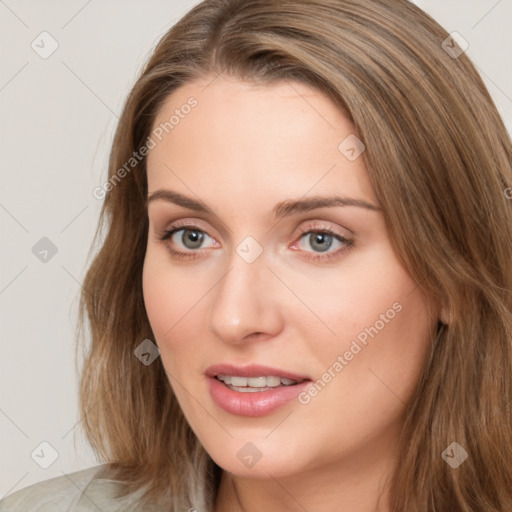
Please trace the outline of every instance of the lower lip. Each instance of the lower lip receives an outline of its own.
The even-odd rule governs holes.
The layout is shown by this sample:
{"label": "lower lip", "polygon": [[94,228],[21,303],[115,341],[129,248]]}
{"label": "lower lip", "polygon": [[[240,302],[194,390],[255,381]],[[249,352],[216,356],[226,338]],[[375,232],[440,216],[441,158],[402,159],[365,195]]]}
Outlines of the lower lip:
{"label": "lower lip", "polygon": [[234,391],[225,386],[224,383],[213,377],[209,377],[208,381],[210,393],[215,403],[224,410],[234,415],[255,417],[269,414],[297,397],[312,381],[307,380],[295,385],[278,387],[273,390],[258,392],[240,392]]}

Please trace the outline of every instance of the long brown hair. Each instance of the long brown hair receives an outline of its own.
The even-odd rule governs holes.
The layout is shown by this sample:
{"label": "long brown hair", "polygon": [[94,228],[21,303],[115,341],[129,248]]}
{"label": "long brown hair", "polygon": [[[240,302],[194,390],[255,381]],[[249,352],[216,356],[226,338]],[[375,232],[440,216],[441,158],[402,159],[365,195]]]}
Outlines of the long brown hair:
{"label": "long brown hair", "polygon": [[[111,463],[109,477],[126,483],[125,496],[135,502],[165,503],[174,510],[212,511],[221,470],[204,450],[184,418],[159,359],[146,367],[133,354],[143,340],[154,339],[145,310],[141,285],[148,226],[146,203],[146,157],[125,165],[148,142],[156,114],[169,94],[192,80],[221,73],[263,84],[278,80],[299,80],[325,93],[350,117],[367,149],[363,154],[378,201],[382,205],[391,241],[399,258],[423,292],[446,306],[450,313],[449,325],[439,324],[415,392],[407,406],[405,423],[398,448],[399,460],[390,491],[393,512],[499,512],[512,509],[512,200],[512,142],[480,76],[464,53],[448,51],[457,47],[445,30],[408,0],[206,0],[193,8],[161,38],[128,96],[116,132],[109,163],[109,179],[96,236],[101,245],[86,274],[80,305],[81,324],[89,323],[91,346],[84,346],[85,356],[80,393],[84,429],[93,448],[102,459]],[[454,441],[469,455],[459,467],[453,468],[442,455]]]}

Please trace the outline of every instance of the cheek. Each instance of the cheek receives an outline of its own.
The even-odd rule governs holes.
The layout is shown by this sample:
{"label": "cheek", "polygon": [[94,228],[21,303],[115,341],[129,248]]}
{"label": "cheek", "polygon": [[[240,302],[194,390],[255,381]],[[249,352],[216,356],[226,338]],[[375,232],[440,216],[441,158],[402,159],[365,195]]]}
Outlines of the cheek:
{"label": "cheek", "polygon": [[174,308],[176,300],[176,294],[171,292],[166,274],[167,270],[161,259],[155,252],[148,248],[144,262],[142,279],[144,300],[146,311],[154,333],[158,340],[163,331],[172,327],[172,319],[169,314]]}
{"label": "cheek", "polygon": [[159,248],[149,245],[147,249],[144,262],[142,279],[144,300],[147,313],[155,335],[164,333],[171,329],[178,319],[185,314],[185,306],[189,304],[197,290],[197,286],[186,286],[187,278],[185,272],[180,272],[179,268],[175,268],[170,263],[170,258],[167,253]]}
{"label": "cheek", "polygon": [[[309,295],[310,303],[329,329],[317,322],[306,331],[306,321],[295,316],[293,322],[303,327],[302,332],[308,332],[308,353],[317,371],[314,391],[308,396],[303,396],[301,425],[307,430],[316,433],[319,438],[332,439],[321,447],[321,451],[326,457],[339,452],[341,446],[349,438],[353,446],[363,445],[385,430],[394,431],[418,382],[429,347],[430,330],[435,324],[429,315],[427,303],[408,274],[391,255],[382,253],[377,258],[364,262],[364,268],[352,268],[345,274],[334,277],[322,287],[322,294],[317,289]],[[304,290],[311,285],[310,277],[303,280]],[[317,420],[319,416],[331,419],[319,425]]]}
{"label": "cheek", "polygon": [[163,256],[148,246],[144,262],[142,279],[144,300],[146,310],[151,327],[156,338],[156,342],[161,350],[161,341],[167,332],[172,329],[176,321],[175,316],[180,303],[179,294],[175,292],[180,289],[178,283],[169,280],[169,265],[166,265]]}
{"label": "cheek", "polygon": [[289,310],[296,324],[314,323],[315,317],[318,321],[316,326],[317,340],[338,349],[343,347],[343,343],[363,333],[360,338],[364,341],[365,330],[377,324],[378,331],[390,331],[389,326],[393,324],[398,325],[408,316],[425,315],[427,305],[414,294],[417,286],[399,262],[388,244],[380,243],[373,247],[351,256],[337,268],[325,269],[314,269],[309,272],[290,274],[289,279],[293,283],[296,294],[310,309],[310,314],[302,307]]}
{"label": "cheek", "polygon": [[381,247],[366,252],[364,258],[354,259],[339,271],[333,271],[323,282],[314,279],[313,275],[303,276],[297,285],[311,309],[322,322],[308,320],[290,311],[293,322],[308,334],[310,354],[315,354],[319,376],[328,371],[340,376],[332,387],[353,390],[352,396],[364,399],[367,393],[390,394],[385,385],[395,386],[400,393],[409,394],[418,378],[429,347],[430,331],[435,328],[436,320],[430,317],[428,305],[415,283],[399,262],[389,247]]}
{"label": "cheek", "polygon": [[194,335],[200,328],[199,315],[204,315],[205,296],[210,288],[206,278],[197,279],[197,272],[178,265],[172,265],[166,252],[154,248],[148,247],[144,263],[142,280],[144,301],[148,318],[160,350],[163,362],[168,370],[174,359],[168,356],[171,350],[177,354],[193,353],[200,337]]}

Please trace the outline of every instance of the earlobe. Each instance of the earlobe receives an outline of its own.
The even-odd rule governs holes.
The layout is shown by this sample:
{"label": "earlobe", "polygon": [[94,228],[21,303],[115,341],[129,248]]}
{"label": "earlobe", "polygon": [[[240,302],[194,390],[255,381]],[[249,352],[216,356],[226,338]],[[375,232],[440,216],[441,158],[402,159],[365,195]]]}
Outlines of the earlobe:
{"label": "earlobe", "polygon": [[448,309],[448,308],[444,306],[440,309],[439,318],[440,320],[443,324],[448,325],[450,324],[452,320],[451,313]]}

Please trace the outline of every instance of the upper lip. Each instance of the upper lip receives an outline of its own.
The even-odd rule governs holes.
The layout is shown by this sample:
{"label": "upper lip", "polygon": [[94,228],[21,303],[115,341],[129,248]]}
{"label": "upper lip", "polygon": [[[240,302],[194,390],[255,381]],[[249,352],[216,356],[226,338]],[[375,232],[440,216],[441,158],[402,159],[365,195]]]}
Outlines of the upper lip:
{"label": "upper lip", "polygon": [[224,375],[246,377],[273,376],[290,379],[295,381],[310,380],[308,376],[298,374],[285,370],[273,367],[256,364],[252,364],[243,366],[232,364],[217,364],[209,367],[206,371],[206,375],[210,377],[214,377],[220,374]]}

